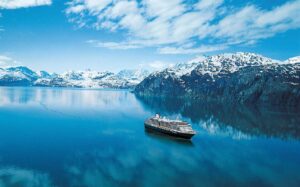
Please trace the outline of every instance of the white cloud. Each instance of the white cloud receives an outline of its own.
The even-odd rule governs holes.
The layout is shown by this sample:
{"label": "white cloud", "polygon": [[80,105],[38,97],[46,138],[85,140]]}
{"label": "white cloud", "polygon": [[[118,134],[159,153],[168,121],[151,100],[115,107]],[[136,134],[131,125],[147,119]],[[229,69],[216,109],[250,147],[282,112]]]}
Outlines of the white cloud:
{"label": "white cloud", "polygon": [[[271,37],[279,33],[292,29],[300,28],[300,0],[292,0],[287,2],[272,9],[262,9],[253,4],[248,4],[243,7],[228,7],[223,0],[210,1],[212,0],[200,0],[194,3],[187,3],[187,1],[179,0],[166,1],[158,0],[105,0],[101,1],[93,0],[74,0],[68,3],[68,7],[66,13],[70,21],[78,24],[79,27],[88,26],[100,30],[108,30],[122,33],[125,39],[119,42],[104,42],[98,41],[97,45],[93,44],[94,46],[112,49],[131,49],[143,47],[158,47],[158,51],[163,54],[178,54],[201,53],[222,50],[226,47],[234,45],[253,45],[258,41],[262,39]],[[193,45],[188,47],[183,46],[193,41]],[[232,11],[226,11],[230,8]]]}
{"label": "white cloud", "polygon": [[215,1],[209,0],[203,0],[199,1],[198,3],[196,3],[195,7],[200,10],[205,9],[214,9],[219,6],[223,3],[223,0],[213,0]]}
{"label": "white cloud", "polygon": [[39,6],[47,5],[51,5],[52,3],[52,1],[50,0],[0,0],[0,9],[12,9],[23,8]]}
{"label": "white cloud", "polygon": [[[131,41],[126,43],[136,43],[143,44],[146,46],[153,45],[161,45],[173,43],[179,43],[188,38],[194,35],[197,35],[198,28],[205,22],[213,18],[213,13],[202,12],[199,10],[193,13],[186,13],[187,9],[187,5],[180,0],[169,1],[151,0],[145,0],[141,2],[124,0],[122,1],[115,1],[106,6],[96,17],[93,24],[96,29],[122,30],[126,30]],[[89,23],[91,16],[89,15],[93,14],[93,9],[87,8],[85,1],[78,1],[77,0],[67,4],[71,5],[66,11],[70,21],[82,24],[83,18],[87,18],[84,20]],[[192,20],[193,22],[189,28],[185,30],[178,28],[183,28],[187,26],[184,20],[188,21]],[[79,12],[73,11],[74,7],[80,5],[86,7]],[[77,2],[76,6],[73,2]],[[190,31],[195,28],[195,31]]]}
{"label": "white cloud", "polygon": [[211,37],[220,38],[225,38],[228,42],[241,43],[250,43],[257,40],[266,38],[271,37],[278,33],[286,31],[290,29],[300,28],[300,0],[288,2],[281,6],[275,8],[269,11],[263,10],[253,5],[247,6],[236,12],[232,14],[228,15],[216,25],[211,27],[215,30],[209,34]]}
{"label": "white cloud", "polygon": [[94,47],[98,47],[112,49],[124,49],[122,50],[128,49],[132,49],[141,48],[142,46],[136,44],[132,44],[124,42],[123,43],[111,42],[103,42],[95,40],[90,40],[86,42],[89,43],[93,45]]}
{"label": "white cloud", "polygon": [[[52,4],[52,0],[0,0],[0,10],[3,9],[13,9],[24,8],[40,6],[50,5]],[[5,30],[0,25],[0,32]],[[0,17],[1,19],[2,15],[0,12]]]}
{"label": "white cloud", "polygon": [[0,54],[0,69],[2,66],[2,68],[14,66],[17,66],[19,63],[11,58],[6,56],[1,56]]}
{"label": "white cloud", "polygon": [[67,13],[69,14],[74,13],[79,13],[85,9],[85,6],[83,5],[75,5],[77,6],[72,6],[67,9],[66,12]]}
{"label": "white cloud", "polygon": [[229,46],[223,45],[203,45],[199,47],[190,48],[178,47],[167,47],[159,48],[158,51],[161,54],[186,54],[205,53],[214,51],[218,51],[226,49]]}
{"label": "white cloud", "polygon": [[185,13],[185,5],[184,5],[182,0],[171,0],[167,1],[157,0],[145,0],[141,2],[144,6],[147,17],[153,18],[157,17],[167,19],[173,18],[177,16],[180,16],[184,11]]}

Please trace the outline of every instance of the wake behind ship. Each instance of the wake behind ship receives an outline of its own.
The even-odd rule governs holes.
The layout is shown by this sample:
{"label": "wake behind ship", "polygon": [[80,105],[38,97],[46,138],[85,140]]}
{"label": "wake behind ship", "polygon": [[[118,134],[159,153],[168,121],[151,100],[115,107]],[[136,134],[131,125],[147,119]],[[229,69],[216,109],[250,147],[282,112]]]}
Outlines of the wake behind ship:
{"label": "wake behind ship", "polygon": [[157,113],[155,116],[148,119],[144,122],[145,128],[153,130],[166,134],[173,136],[187,139],[191,139],[196,133],[188,123],[180,120],[173,120],[165,118],[160,117]]}

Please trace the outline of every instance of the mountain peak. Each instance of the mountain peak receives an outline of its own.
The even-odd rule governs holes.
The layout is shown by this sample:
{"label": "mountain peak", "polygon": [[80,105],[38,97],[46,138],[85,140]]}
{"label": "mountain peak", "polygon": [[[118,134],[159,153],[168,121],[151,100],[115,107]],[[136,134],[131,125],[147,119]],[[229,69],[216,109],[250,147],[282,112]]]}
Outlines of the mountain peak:
{"label": "mountain peak", "polygon": [[243,67],[250,66],[267,65],[265,64],[277,63],[278,61],[268,58],[258,54],[245,52],[238,52],[236,53],[226,53],[218,55],[210,56],[205,60],[199,63],[199,64],[195,69],[198,74],[208,74],[212,76],[219,74],[221,72],[232,73]]}
{"label": "mountain peak", "polygon": [[145,77],[146,77],[151,73],[147,70],[143,69],[124,69],[126,70],[121,70],[117,75],[119,78],[128,80],[130,83],[137,84],[142,81]]}
{"label": "mountain peak", "polygon": [[216,74],[222,71],[233,72],[238,70],[239,68],[247,66],[263,65],[273,63],[278,63],[279,61],[268,58],[258,54],[246,52],[238,52],[236,53],[226,53],[217,55],[209,56],[199,56],[187,62],[183,63],[179,63],[172,67],[165,69],[164,71],[171,73],[178,77],[190,74],[193,70],[197,70],[199,73],[203,74],[207,73],[210,74]]}
{"label": "mountain peak", "polygon": [[216,55],[208,57],[209,61],[217,61],[226,63],[226,61],[235,61],[237,65],[253,65],[251,64],[258,65],[267,64],[276,62],[277,61],[263,56],[259,54],[252,53],[246,52],[237,52],[235,53],[226,53],[218,55]]}
{"label": "mountain peak", "polygon": [[300,56],[298,56],[290,58],[283,62],[288,63],[300,63]]}

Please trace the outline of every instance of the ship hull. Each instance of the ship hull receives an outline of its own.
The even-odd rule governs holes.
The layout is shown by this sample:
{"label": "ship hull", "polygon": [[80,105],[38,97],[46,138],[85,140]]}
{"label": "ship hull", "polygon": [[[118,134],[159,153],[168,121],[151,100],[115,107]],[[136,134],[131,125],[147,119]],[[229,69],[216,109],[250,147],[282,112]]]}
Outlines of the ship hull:
{"label": "ship hull", "polygon": [[174,132],[170,131],[154,126],[150,125],[146,123],[145,124],[145,128],[158,132],[169,135],[170,136],[177,137],[185,139],[190,139],[195,135],[193,134],[188,133]]}

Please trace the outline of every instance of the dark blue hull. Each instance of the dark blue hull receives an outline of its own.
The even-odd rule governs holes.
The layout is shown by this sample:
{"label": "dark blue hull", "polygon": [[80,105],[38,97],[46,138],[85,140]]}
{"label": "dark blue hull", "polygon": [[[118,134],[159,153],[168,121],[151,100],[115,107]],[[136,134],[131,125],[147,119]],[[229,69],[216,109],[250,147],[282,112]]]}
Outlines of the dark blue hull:
{"label": "dark blue hull", "polygon": [[191,139],[194,135],[195,134],[185,133],[174,132],[160,128],[153,126],[149,125],[145,123],[145,128],[155,131],[165,134],[176,137],[187,139]]}

